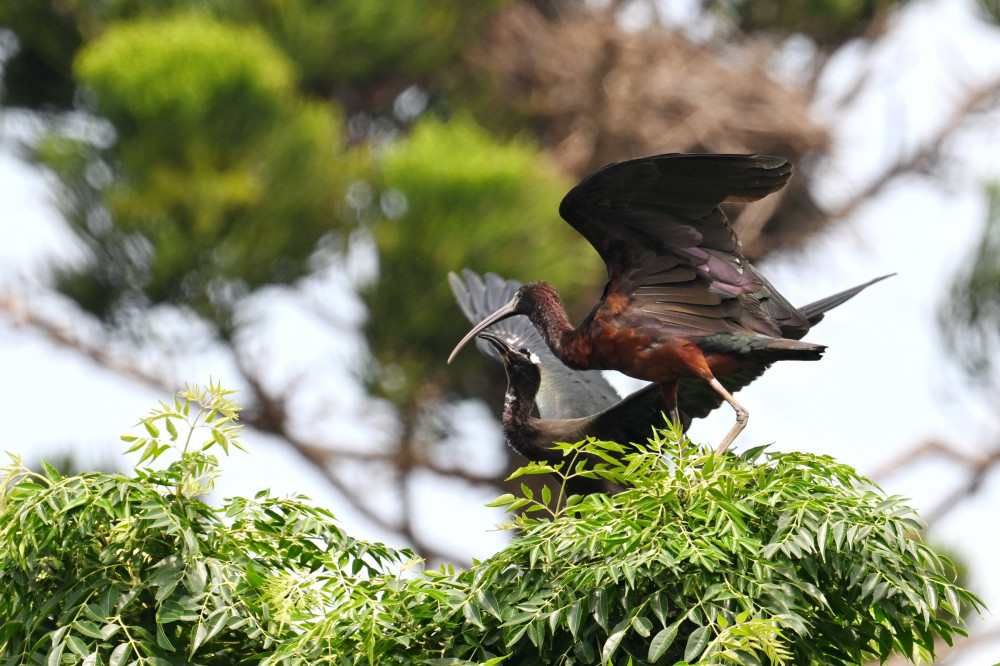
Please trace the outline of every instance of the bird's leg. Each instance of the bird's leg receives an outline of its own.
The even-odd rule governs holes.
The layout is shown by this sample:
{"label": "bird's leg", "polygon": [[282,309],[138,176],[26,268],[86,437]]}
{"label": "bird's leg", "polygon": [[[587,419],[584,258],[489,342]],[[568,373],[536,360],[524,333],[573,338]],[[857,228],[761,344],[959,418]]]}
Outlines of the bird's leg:
{"label": "bird's leg", "polygon": [[677,402],[678,382],[676,381],[660,383],[660,387],[666,409],[672,422],[677,426],[681,424]]}
{"label": "bird's leg", "polygon": [[707,380],[710,385],[715,390],[733,407],[736,412],[736,423],[716,449],[716,454],[721,454],[725,452],[733,441],[745,427],[748,421],[748,412],[722,385],[713,375]]}

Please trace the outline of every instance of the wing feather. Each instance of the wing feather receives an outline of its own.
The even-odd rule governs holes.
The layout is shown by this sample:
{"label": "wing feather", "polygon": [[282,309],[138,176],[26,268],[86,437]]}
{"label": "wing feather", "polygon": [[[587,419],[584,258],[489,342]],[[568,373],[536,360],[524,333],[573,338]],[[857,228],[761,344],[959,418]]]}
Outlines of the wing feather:
{"label": "wing feather", "polygon": [[[740,241],[719,206],[724,202],[751,202],[783,188],[791,174],[791,165],[781,157],[754,155],[696,155],[668,154],[635,159],[607,166],[585,178],[566,195],[559,209],[562,216],[594,246],[617,281],[617,289],[629,295],[640,309],[669,325],[687,326],[700,331],[739,330],[771,336],[780,335],[778,321],[791,328],[808,327],[808,321],[771,286],[743,256]],[[707,306],[695,311],[688,305]]]}

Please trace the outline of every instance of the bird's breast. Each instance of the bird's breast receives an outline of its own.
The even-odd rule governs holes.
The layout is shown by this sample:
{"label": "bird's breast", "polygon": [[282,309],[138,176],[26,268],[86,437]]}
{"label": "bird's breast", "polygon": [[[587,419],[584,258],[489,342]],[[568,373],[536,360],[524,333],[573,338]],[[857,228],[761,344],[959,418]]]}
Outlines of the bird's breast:
{"label": "bird's breast", "polygon": [[605,323],[599,327],[600,333],[591,338],[591,353],[590,368],[613,369],[642,380],[662,383],[678,379],[695,377],[705,379],[714,375],[724,375],[743,369],[747,364],[745,359],[736,355],[716,354],[707,354],[697,345],[697,340],[679,336],[668,335],[661,331],[659,335],[643,331],[642,328],[614,327]]}

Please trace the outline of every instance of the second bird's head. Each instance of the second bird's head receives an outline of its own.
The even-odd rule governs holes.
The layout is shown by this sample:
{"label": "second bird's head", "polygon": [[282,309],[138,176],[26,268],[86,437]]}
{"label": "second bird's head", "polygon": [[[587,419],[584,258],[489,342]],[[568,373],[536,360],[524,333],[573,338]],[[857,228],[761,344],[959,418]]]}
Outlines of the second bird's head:
{"label": "second bird's head", "polygon": [[508,302],[478,323],[471,331],[464,336],[451,353],[448,359],[448,364],[452,361],[460,350],[471,340],[491,325],[515,315],[527,315],[538,328],[540,318],[552,310],[563,311],[562,303],[557,291],[549,284],[545,282],[533,282],[522,285]]}
{"label": "second bird's head", "polygon": [[539,388],[541,381],[541,374],[538,357],[527,349],[516,349],[501,337],[487,332],[482,332],[478,336],[492,345],[500,355],[504,363],[510,386],[533,399]]}

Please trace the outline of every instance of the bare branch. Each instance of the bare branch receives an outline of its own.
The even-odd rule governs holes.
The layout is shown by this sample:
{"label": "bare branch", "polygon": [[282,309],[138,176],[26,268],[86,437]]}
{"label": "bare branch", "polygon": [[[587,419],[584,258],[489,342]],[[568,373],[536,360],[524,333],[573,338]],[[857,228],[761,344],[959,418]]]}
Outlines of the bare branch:
{"label": "bare branch", "polygon": [[949,444],[936,440],[929,440],[906,451],[876,470],[871,476],[876,480],[898,473],[925,458],[939,456],[956,463],[965,469],[967,476],[964,482],[955,488],[935,506],[921,512],[923,518],[929,526],[936,524],[965,499],[975,494],[980,488],[987,475],[996,465],[1000,464],[1000,445],[984,454],[971,454],[960,450]]}
{"label": "bare branch", "polygon": [[[461,560],[433,547],[413,532],[409,514],[398,522],[388,520],[359,499],[357,489],[349,486],[331,470],[337,461],[346,459],[362,462],[383,463],[406,478],[416,469],[424,468],[439,474],[460,478],[470,483],[496,487],[500,479],[496,476],[482,476],[436,465],[428,456],[415,453],[421,447],[400,447],[388,453],[359,452],[320,446],[297,437],[290,430],[285,399],[266,389],[246,357],[230,345],[229,349],[250,394],[250,408],[244,412],[242,420],[248,427],[280,437],[309,465],[318,471],[349,505],[375,526],[402,535],[425,559],[457,563]],[[18,328],[29,328],[55,344],[83,355],[99,366],[127,379],[168,394],[174,393],[181,386],[164,378],[167,371],[157,372],[150,370],[148,362],[140,362],[112,341],[95,335],[86,336],[80,327],[66,324],[32,306],[30,300],[8,290],[0,295],[0,312]]]}
{"label": "bare branch", "polygon": [[899,176],[925,171],[929,169],[947,141],[966,123],[969,117],[1000,94],[1000,77],[972,91],[961,103],[956,106],[947,120],[918,147],[889,166],[880,174],[874,178],[848,201],[835,210],[828,213],[831,220],[843,219],[849,217],[862,205],[876,196]]}

